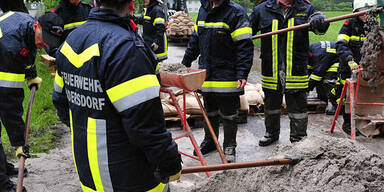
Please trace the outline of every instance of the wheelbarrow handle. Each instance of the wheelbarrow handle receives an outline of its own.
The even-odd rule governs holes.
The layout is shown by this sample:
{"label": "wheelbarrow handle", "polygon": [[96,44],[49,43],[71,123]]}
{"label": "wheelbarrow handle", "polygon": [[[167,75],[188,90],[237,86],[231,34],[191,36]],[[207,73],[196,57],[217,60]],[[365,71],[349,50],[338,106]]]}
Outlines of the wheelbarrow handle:
{"label": "wheelbarrow handle", "polygon": [[[308,23],[304,23],[306,24],[303,24],[288,28],[286,28],[272,32],[269,32],[258,35],[253,36],[252,39],[257,39],[274,35],[283,33],[294,30],[293,31],[302,29],[310,27],[310,24]],[[324,21],[329,23],[337,21],[360,16],[367,14],[367,12],[371,12],[373,11],[372,9],[368,9],[368,10],[361,11],[353,13],[335,17],[327,19]],[[374,8],[376,9],[376,12],[381,12],[383,9],[383,7]]]}
{"label": "wheelbarrow handle", "polygon": [[[26,117],[25,130],[25,145],[27,144],[28,140],[30,123],[31,117],[32,107],[36,90],[37,90],[37,88],[36,86],[32,86],[29,100],[28,105]],[[18,164],[18,173],[17,186],[16,191],[18,192],[22,192],[23,186],[24,169],[25,163],[26,158],[24,156],[20,156],[20,158]]]}

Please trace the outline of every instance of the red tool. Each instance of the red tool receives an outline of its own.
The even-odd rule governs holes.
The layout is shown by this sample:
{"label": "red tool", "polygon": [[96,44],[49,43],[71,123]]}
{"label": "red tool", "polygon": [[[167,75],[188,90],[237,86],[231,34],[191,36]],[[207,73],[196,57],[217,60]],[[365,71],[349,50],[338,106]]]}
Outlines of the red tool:
{"label": "red tool", "polygon": [[[29,132],[30,122],[31,118],[32,108],[33,103],[36,90],[37,89],[36,86],[32,86],[29,100],[28,105],[26,117],[25,130],[25,144],[26,146],[28,142]],[[18,164],[18,173],[17,188],[17,192],[22,192],[23,188],[24,169],[25,163],[26,158],[24,156],[20,156],[20,158]]]}

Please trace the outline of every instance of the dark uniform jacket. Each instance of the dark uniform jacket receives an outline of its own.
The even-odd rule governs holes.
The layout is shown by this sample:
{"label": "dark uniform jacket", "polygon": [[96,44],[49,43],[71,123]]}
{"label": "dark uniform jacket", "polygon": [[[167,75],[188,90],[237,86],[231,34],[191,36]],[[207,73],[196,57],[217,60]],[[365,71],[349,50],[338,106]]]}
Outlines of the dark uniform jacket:
{"label": "dark uniform jacket", "polygon": [[249,19],[244,9],[239,5],[229,0],[225,0],[222,4],[217,7],[213,8],[211,2],[206,0],[201,0],[202,7],[200,7],[197,19],[197,24],[190,40],[182,62],[185,66],[190,67],[192,62],[200,55],[199,62],[199,68],[207,70],[205,82],[201,88],[201,92],[222,95],[241,95],[245,91],[241,88],[237,88],[237,81],[240,79],[247,79],[251,67],[253,62],[253,44],[251,38],[252,31],[249,25]]}
{"label": "dark uniform jacket", "polygon": [[64,23],[64,31],[61,39],[61,43],[64,42],[70,32],[74,30],[76,28],[85,23],[88,17],[89,13],[91,9],[92,8],[90,4],[80,1],[80,3],[76,6],[68,2],[70,0],[62,0],[60,4],[51,10],[51,12],[55,12],[57,14],[63,19]]}
{"label": "dark uniform jacket", "polygon": [[[262,61],[262,86],[264,90],[268,90],[282,92],[290,92],[303,91],[308,88],[308,78],[307,71],[308,59],[309,39],[308,28],[303,29],[266,37],[261,39],[261,52],[260,57]],[[277,0],[268,0],[255,7],[251,16],[251,22],[253,33],[254,35],[258,32],[265,33],[306,23],[308,22],[311,15],[318,11],[310,4],[303,0],[295,0],[292,6],[285,17],[276,1]],[[325,31],[319,31],[322,33]]]}
{"label": "dark uniform jacket", "polygon": [[356,18],[352,18],[345,21],[340,31],[338,36],[338,40],[336,44],[337,54],[338,52],[341,61],[340,72],[348,77],[350,76],[351,72],[350,68],[348,65],[348,61],[354,60],[358,64],[360,61],[362,56],[360,52],[361,46],[362,48],[363,43],[366,38],[364,32],[364,23],[360,19]]}
{"label": "dark uniform jacket", "polygon": [[154,51],[159,61],[167,59],[167,41],[165,25],[165,16],[163,8],[155,1],[157,0],[151,0],[143,17],[138,17],[136,21],[139,24],[143,25],[143,37],[148,46],[150,46],[154,43],[155,43],[159,46],[157,50],[155,51]]}
{"label": "dark uniform jacket", "polygon": [[[172,140],[171,135],[165,128],[163,113],[159,96],[160,85],[156,77],[150,56],[140,36],[134,33],[131,20],[127,17],[120,17],[110,10],[96,8],[91,10],[88,21],[69,35],[67,39],[57,52],[57,74],[55,80],[55,94],[53,100],[60,114],[69,109],[69,117],[72,136],[74,157],[77,170],[83,189],[90,189],[94,191],[146,191],[160,185],[160,178],[167,177],[176,173],[181,169],[181,158],[178,153],[177,144]],[[154,177],[154,172],[158,173],[159,177]],[[68,102],[68,106],[62,104]]]}
{"label": "dark uniform jacket", "polygon": [[[23,102],[24,96],[24,83],[25,79],[34,79],[37,75],[34,63],[36,54],[36,47],[34,43],[34,35],[33,26],[35,19],[31,16],[25,13],[17,12],[8,12],[0,14],[0,97],[8,99],[6,103],[0,103],[0,113],[13,113],[21,118],[23,112],[22,106],[18,107]],[[21,122],[13,122],[20,126],[12,127],[12,130],[7,130],[8,135],[12,146],[19,146],[24,145],[24,125],[22,119]],[[12,121],[10,117],[6,121]],[[16,116],[12,119],[15,120]]]}
{"label": "dark uniform jacket", "polygon": [[339,66],[339,58],[337,54],[336,53],[336,42],[334,41],[320,41],[318,42],[312,43],[309,48],[309,55],[310,55],[308,68],[308,72],[310,76],[310,80],[319,81],[320,81],[324,78],[327,73],[333,73],[332,77],[337,78],[337,74]]}

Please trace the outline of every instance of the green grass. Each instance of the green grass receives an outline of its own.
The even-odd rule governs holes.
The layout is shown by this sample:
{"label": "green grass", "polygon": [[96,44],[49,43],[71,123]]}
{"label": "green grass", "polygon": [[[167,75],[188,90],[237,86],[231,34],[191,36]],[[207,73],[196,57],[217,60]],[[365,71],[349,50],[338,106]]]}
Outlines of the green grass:
{"label": "green grass", "polygon": [[[58,118],[56,114],[56,111],[52,103],[52,99],[53,83],[54,78],[48,70],[47,66],[40,64],[40,51],[36,57],[35,63],[37,68],[38,76],[42,78],[43,82],[40,89],[36,92],[33,106],[32,110],[30,130],[30,136],[28,142],[31,147],[31,153],[47,152],[51,149],[55,147],[55,142],[57,139],[57,135],[56,137],[57,130],[54,125],[58,122]],[[14,150],[9,144],[9,140],[4,127],[2,127],[2,141],[7,155],[13,158]],[[30,95],[30,91],[25,82],[24,90],[25,94],[25,98],[23,104],[24,110],[24,114],[23,118],[25,119],[29,97]]]}

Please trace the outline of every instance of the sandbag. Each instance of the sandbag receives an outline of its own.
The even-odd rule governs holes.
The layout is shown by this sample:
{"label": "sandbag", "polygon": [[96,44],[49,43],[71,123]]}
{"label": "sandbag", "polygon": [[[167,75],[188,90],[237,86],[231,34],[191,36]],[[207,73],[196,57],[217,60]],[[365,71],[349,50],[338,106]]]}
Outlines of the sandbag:
{"label": "sandbag", "polygon": [[[202,114],[200,107],[197,100],[196,99],[193,93],[189,92],[187,93],[186,94],[186,108],[187,114]],[[176,100],[182,111],[183,111],[183,96],[182,94],[178,96],[177,96]],[[203,105],[203,99],[201,95],[199,95],[200,100]]]}
{"label": "sandbag", "polygon": [[263,105],[264,105],[263,99],[262,98],[259,92],[255,91],[248,91],[243,95],[245,95],[250,106],[251,105],[257,106],[259,107]]}
{"label": "sandbag", "polygon": [[170,116],[177,115],[177,111],[175,107],[171,104],[170,105],[167,101],[163,100],[162,101],[162,106],[164,114],[165,117]]}
{"label": "sandbag", "polygon": [[240,109],[238,110],[243,111],[247,111],[248,113],[249,109],[249,105],[247,97],[245,95],[241,95],[240,98]]}

